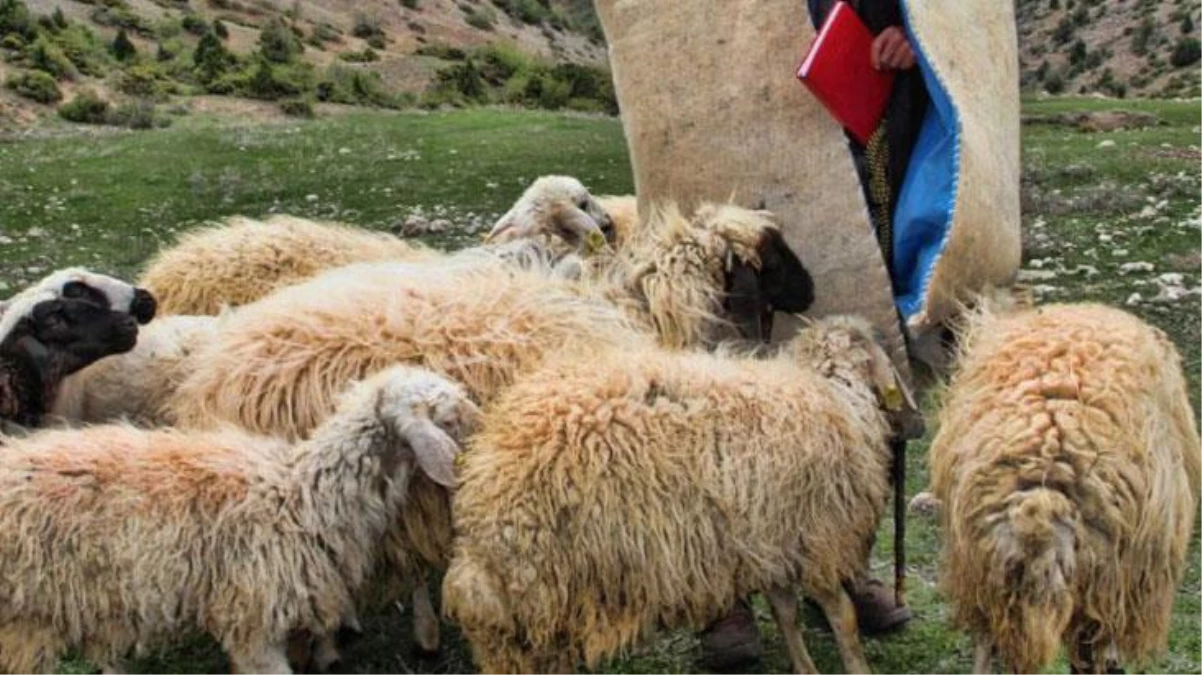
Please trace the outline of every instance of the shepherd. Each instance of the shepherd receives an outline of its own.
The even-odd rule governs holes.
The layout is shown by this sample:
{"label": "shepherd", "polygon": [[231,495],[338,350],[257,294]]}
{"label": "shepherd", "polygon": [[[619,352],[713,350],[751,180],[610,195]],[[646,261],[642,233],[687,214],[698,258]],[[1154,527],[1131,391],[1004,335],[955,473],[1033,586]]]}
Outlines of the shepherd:
{"label": "shepherd", "polygon": [[[1020,261],[1018,60],[1014,6],[1004,0],[853,0],[851,4],[876,37],[872,43],[876,65],[897,71],[877,146],[851,144],[836,121],[794,77],[800,59],[834,0],[690,0],[595,0],[606,38],[641,213],[660,201],[674,200],[686,208],[732,195],[740,205],[774,211],[786,238],[815,278],[815,301],[808,314],[854,313],[870,319],[890,343],[898,370],[915,385],[947,364],[946,324],[972,295],[988,285],[1005,286],[1013,281]],[[723,670],[747,667],[760,653],[755,621],[746,607],[739,607],[704,636],[708,667]],[[893,595],[881,582],[866,577],[849,580],[864,632],[901,627],[912,616],[902,597],[903,561],[899,547]],[[914,434],[900,433],[898,446],[896,531],[904,535],[903,480],[905,436]],[[778,316],[773,339],[786,339],[799,324]]]}

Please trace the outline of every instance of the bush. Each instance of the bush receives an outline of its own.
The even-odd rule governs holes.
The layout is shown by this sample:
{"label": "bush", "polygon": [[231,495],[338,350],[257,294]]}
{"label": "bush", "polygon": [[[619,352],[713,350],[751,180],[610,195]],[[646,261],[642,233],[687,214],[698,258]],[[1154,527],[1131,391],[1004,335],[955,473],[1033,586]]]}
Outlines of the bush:
{"label": "bush", "polygon": [[159,81],[159,74],[151,65],[136,65],[125,70],[120,74],[117,85],[117,90],[128,95],[141,98],[156,99],[164,97],[165,92]]}
{"label": "bush", "polygon": [[212,25],[213,33],[219,38],[226,41],[229,37],[229,32],[224,22],[219,19],[215,19]]}
{"label": "bush", "polygon": [[1190,37],[1178,40],[1172,52],[1169,60],[1171,65],[1178,68],[1192,65],[1202,59],[1202,46],[1198,39]]}
{"label": "bush", "polygon": [[415,53],[419,55],[428,56],[444,60],[455,61],[461,61],[465,59],[467,55],[463,49],[451,46],[444,43],[432,43],[419,46]]}
{"label": "bush", "polygon": [[352,63],[362,63],[378,61],[380,57],[372,48],[368,47],[361,52],[343,52],[338,55],[338,58],[344,61]]}
{"label": "bush", "polygon": [[112,63],[107,45],[88,28],[81,24],[72,24],[55,36],[55,41],[72,65],[82,74],[94,77],[103,76],[109,69]]}
{"label": "bush", "polygon": [[539,0],[493,0],[495,4],[511,16],[529,24],[538,24],[552,15],[549,5]]}
{"label": "bush", "polygon": [[367,45],[371,48],[382,50],[386,48],[387,44],[385,36],[377,34],[379,35],[374,35],[366,39]]}
{"label": "bush", "polygon": [[1045,78],[1044,85],[1046,91],[1050,94],[1058,94],[1063,92],[1065,85],[1062,76],[1057,72],[1053,72]]}
{"label": "bush", "polygon": [[57,79],[73,79],[76,73],[74,65],[58,46],[52,43],[44,36],[40,36],[34,43],[27,48],[26,53],[29,64],[32,68],[43,71]]}
{"label": "bush", "polygon": [[150,129],[158,126],[162,127],[170,125],[171,119],[157,116],[155,106],[153,102],[142,100],[123,103],[109,113],[106,120],[108,124],[127,127],[131,129]]}
{"label": "bush", "polygon": [[400,0],[401,5],[407,8],[412,9],[419,9],[420,0]]}
{"label": "bush", "polygon": [[109,111],[109,103],[91,90],[85,90],[80,92],[70,101],[59,106],[58,111],[59,116],[71,122],[90,124],[106,124]]}
{"label": "bush", "polygon": [[1086,46],[1082,40],[1078,39],[1073,44],[1070,50],[1069,61],[1071,64],[1075,65],[1084,61],[1087,54]]}
{"label": "bush", "polygon": [[1180,30],[1183,35],[1190,36],[1194,31],[1195,25],[1190,15],[1187,13],[1182,19],[1180,25]]}
{"label": "bush", "polygon": [[315,90],[316,100],[337,103],[355,105],[369,105],[381,107],[398,107],[403,104],[402,97],[387,92],[378,73],[370,72],[333,64],[324,73]]}
{"label": "bush", "polygon": [[1148,53],[1149,43],[1155,31],[1155,25],[1150,17],[1143,20],[1132,38],[1132,52],[1138,55],[1143,55]]}
{"label": "bush", "polygon": [[352,30],[352,35],[365,40],[377,35],[383,37],[384,33],[377,18],[363,14],[357,14]]}
{"label": "bush", "polygon": [[312,88],[312,74],[307,64],[274,64],[261,57],[251,69],[249,75],[240,77],[240,88],[243,94],[249,97],[264,100],[277,100],[283,98],[299,96]]}
{"label": "bush", "polygon": [[26,43],[35,39],[37,35],[36,23],[26,5],[20,0],[0,0],[0,33],[7,34],[11,33],[20,36]]}
{"label": "bush", "polygon": [[153,32],[139,15],[134,12],[130,7],[122,3],[111,6],[107,5],[96,7],[89,15],[92,20],[99,25],[129,29],[141,34],[149,34]]}
{"label": "bush", "polygon": [[196,14],[189,13],[184,15],[181,20],[181,27],[189,33],[198,36],[202,36],[209,30],[209,26],[205,20]]}
{"label": "bush", "polygon": [[466,13],[465,20],[468,25],[481,30],[492,30],[496,17],[495,13],[491,8],[483,7],[472,8]]}
{"label": "bush", "polygon": [[65,29],[68,25],[68,21],[62,11],[61,7],[57,6],[51,16],[51,20],[56,29]]}
{"label": "bush", "polygon": [[259,38],[259,48],[264,58],[273,63],[289,63],[297,56],[303,52],[303,46],[297,37],[282,20],[277,17],[269,21],[261,30]]}
{"label": "bush", "polygon": [[128,61],[137,55],[137,51],[136,47],[129,38],[125,29],[120,29],[111,45],[111,50],[115,58],[120,61]]}
{"label": "bush", "polygon": [[308,99],[299,98],[285,100],[280,102],[279,107],[284,114],[292,117],[313,118],[315,114],[312,103]]}
{"label": "bush", "polygon": [[7,50],[20,51],[24,49],[26,45],[25,41],[21,36],[15,33],[7,33],[0,42],[0,47]]}
{"label": "bush", "polygon": [[62,99],[62,94],[55,79],[44,71],[27,71],[10,75],[5,84],[7,88],[14,91],[18,95],[45,104],[53,103]]}

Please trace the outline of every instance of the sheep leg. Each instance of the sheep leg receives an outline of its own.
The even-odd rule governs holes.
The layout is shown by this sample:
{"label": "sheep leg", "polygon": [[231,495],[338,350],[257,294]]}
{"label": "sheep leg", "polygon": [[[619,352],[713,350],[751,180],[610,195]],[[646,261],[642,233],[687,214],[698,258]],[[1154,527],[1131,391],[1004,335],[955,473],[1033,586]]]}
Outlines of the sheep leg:
{"label": "sheep leg", "polygon": [[980,637],[974,638],[974,650],[973,673],[978,674],[992,673],[992,646],[988,640]]}
{"label": "sheep leg", "polygon": [[261,644],[229,649],[232,673],[275,673],[291,675],[293,671],[288,663],[286,644]]}
{"label": "sheep leg", "polygon": [[1114,640],[1110,640],[1105,653],[1104,666],[1104,672],[1108,675],[1124,675],[1125,673],[1118,650],[1117,645]]}
{"label": "sheep leg", "polygon": [[412,596],[415,640],[420,650],[428,654],[436,653],[439,649],[440,639],[440,624],[430,596],[429,584],[424,577],[415,586]]}
{"label": "sheep leg", "polygon": [[858,624],[854,605],[846,591],[840,587],[835,592],[825,591],[813,594],[813,598],[823,609],[836,641],[846,673],[871,673],[860,642]]}
{"label": "sheep leg", "polygon": [[792,666],[797,673],[817,673],[818,671],[809,654],[797,624],[798,603],[796,594],[793,589],[784,587],[773,587],[766,592],[778,629],[783,637],[787,648]]}

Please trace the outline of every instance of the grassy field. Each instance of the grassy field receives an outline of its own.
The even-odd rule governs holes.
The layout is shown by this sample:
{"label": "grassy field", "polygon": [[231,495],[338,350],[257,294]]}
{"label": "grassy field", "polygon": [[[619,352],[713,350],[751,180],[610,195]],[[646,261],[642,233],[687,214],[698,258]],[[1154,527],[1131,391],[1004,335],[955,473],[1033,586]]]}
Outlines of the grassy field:
{"label": "grassy field", "polygon": [[[597,193],[625,193],[633,189],[619,122],[611,119],[506,111],[465,111],[452,113],[361,113],[312,121],[265,124],[190,117],[163,131],[92,133],[64,130],[0,143],[0,298],[56,267],[76,263],[127,276],[135,275],[142,261],[181,230],[228,214],[262,215],[273,211],[389,228],[416,210],[471,226],[442,235],[439,245],[459,246],[474,239],[538,174],[576,174]],[[1200,264],[1200,120],[1198,102],[1057,100],[1027,103],[1025,112],[1044,115],[1083,110],[1120,108],[1154,113],[1164,124],[1146,129],[1090,134],[1051,124],[1024,128],[1024,276],[1044,301],[1092,299],[1127,307],[1168,331],[1182,348],[1195,396],[1199,387],[1201,317],[1197,293],[1172,300],[1166,287],[1198,288]],[[868,659],[879,672],[967,672],[972,664],[969,641],[949,627],[947,608],[936,587],[939,532],[933,518],[914,515],[909,521],[910,599],[918,618],[899,634],[865,641]],[[435,658],[412,655],[408,614],[389,606],[365,620],[367,635],[347,651],[348,665],[354,672],[464,672],[473,669],[466,649],[452,626],[446,626],[444,651]],[[1179,595],[1168,654],[1150,667],[1158,672],[1201,672],[1202,608],[1197,535],[1187,577]],[[689,633],[668,634],[603,668],[608,672],[696,672],[697,644]],[[219,650],[207,639],[184,637],[177,648],[132,663],[135,672],[218,672],[228,667]],[[829,632],[809,613],[806,639],[819,667],[827,673],[841,669]],[[762,672],[785,672],[789,666],[765,605],[758,606],[767,650]],[[926,484],[925,440],[911,446],[908,494],[919,492]],[[891,541],[885,525],[873,566],[888,578]],[[69,658],[63,668],[87,673],[92,666]],[[1053,671],[1068,671],[1062,660]]]}

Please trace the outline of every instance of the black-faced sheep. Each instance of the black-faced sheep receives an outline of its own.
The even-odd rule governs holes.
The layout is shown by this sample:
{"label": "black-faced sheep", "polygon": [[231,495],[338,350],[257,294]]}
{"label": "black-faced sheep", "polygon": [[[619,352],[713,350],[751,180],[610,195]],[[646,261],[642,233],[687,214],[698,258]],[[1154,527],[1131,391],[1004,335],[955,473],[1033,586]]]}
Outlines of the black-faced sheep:
{"label": "black-faced sheep", "polygon": [[47,431],[16,441],[0,455],[0,519],[7,527],[0,544],[0,666],[9,672],[52,672],[63,649],[76,645],[91,660],[113,667],[135,647],[152,647],[191,629],[210,632],[228,652],[235,672],[290,672],[285,655],[286,641],[299,630],[322,636],[334,631],[353,610],[353,595],[375,564],[382,539],[404,505],[411,478],[419,475],[442,486],[453,486],[458,441],[472,429],[477,412],[459,386],[423,370],[399,367],[381,373],[348,391],[335,414],[298,447],[228,429],[219,431],[142,430],[123,425],[95,426],[80,430]]}
{"label": "black-faced sheep", "polygon": [[986,672],[994,657],[1016,672],[1040,672],[1065,644],[1075,672],[1105,672],[1122,661],[1140,661],[1163,648],[1195,518],[1202,475],[1202,450],[1178,353],[1165,334],[1122,311],[1099,305],[1054,305],[999,313],[987,307],[975,312],[964,335],[959,369],[951,382],[940,416],[940,430],[930,450],[933,492],[940,501],[945,540],[943,582],[954,607],[956,622],[973,635],[976,647],[975,671]]}
{"label": "black-faced sheep", "polygon": [[660,625],[702,627],[751,592],[766,591],[795,667],[810,673],[814,668],[795,625],[798,586],[826,610],[848,673],[868,670],[857,636],[855,611],[843,586],[867,566],[871,538],[889,499],[891,425],[881,403],[901,404],[896,373],[865,322],[832,316],[801,332],[776,358],[762,360],[652,349],[563,354],[520,380],[488,410],[464,457],[453,509],[456,539],[443,590],[444,611],[464,628],[478,665],[486,672],[572,672],[580,661],[592,667]]}
{"label": "black-faced sheep", "polygon": [[156,311],[155,300],[145,291],[108,277],[74,268],[57,272],[0,304],[0,420],[24,427],[37,427],[54,401],[64,378],[102,358],[130,350],[137,340],[138,323],[150,322]]}

